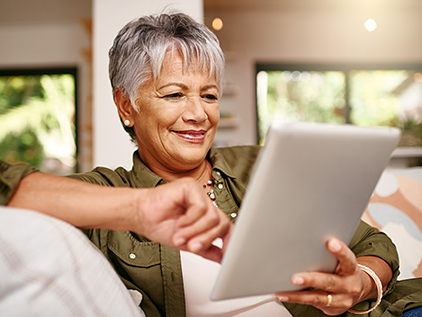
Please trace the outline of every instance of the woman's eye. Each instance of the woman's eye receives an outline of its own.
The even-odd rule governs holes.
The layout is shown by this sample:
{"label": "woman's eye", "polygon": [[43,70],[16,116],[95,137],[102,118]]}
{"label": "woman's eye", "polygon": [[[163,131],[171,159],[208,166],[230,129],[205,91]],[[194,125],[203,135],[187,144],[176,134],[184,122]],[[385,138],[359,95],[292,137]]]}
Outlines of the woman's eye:
{"label": "woman's eye", "polygon": [[211,94],[207,94],[203,97],[206,99],[211,101],[215,101],[219,99],[218,98],[216,95]]}
{"label": "woman's eye", "polygon": [[174,93],[172,94],[171,94],[164,96],[164,98],[169,99],[178,99],[184,96],[180,93]]}

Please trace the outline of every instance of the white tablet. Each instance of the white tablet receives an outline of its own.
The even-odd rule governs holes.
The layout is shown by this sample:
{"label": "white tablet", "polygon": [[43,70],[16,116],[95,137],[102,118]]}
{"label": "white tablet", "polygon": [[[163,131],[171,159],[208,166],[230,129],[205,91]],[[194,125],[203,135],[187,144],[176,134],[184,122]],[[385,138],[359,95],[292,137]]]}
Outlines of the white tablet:
{"label": "white tablet", "polygon": [[309,123],[286,124],[275,122],[270,129],[264,146],[259,155],[245,195],[233,233],[222,261],[222,266],[211,296],[211,300],[218,300],[302,289],[291,284],[291,276],[295,273],[307,271],[333,272],[337,263],[336,259],[326,248],[327,239],[334,236],[348,244],[358,225],[361,217],[381,174],[387,165],[392,152],[396,147],[401,135],[400,130],[394,128],[362,127],[347,125],[336,125]]}

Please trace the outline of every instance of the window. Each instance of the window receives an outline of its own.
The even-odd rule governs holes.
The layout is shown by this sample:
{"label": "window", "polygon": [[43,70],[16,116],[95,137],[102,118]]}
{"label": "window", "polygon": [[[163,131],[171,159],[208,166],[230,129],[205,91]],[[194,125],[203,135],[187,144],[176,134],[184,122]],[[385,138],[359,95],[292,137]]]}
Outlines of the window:
{"label": "window", "polygon": [[256,77],[257,89],[257,109],[258,143],[263,144],[268,127],[274,119],[281,120],[285,122],[295,122],[299,121],[333,123],[339,124],[348,123],[364,126],[389,126],[400,127],[404,134],[399,146],[422,146],[422,65],[416,65],[288,65],[258,64]]}
{"label": "window", "polygon": [[0,158],[8,163],[27,162],[44,172],[62,175],[78,171],[76,157],[77,153],[76,116],[76,68],[67,68],[65,69],[48,69],[8,70],[0,71]]}

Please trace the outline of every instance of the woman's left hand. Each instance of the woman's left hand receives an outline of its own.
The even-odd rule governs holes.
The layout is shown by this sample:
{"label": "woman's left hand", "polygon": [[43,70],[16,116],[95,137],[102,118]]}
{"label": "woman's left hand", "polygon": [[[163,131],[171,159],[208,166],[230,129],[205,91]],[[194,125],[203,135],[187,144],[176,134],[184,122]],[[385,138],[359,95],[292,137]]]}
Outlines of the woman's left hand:
{"label": "woman's left hand", "polygon": [[308,272],[295,274],[292,278],[292,283],[310,289],[294,292],[282,292],[276,294],[277,299],[282,302],[290,302],[313,306],[321,310],[327,315],[338,315],[343,313],[356,304],[366,298],[368,294],[372,292],[371,280],[358,266],[357,260],[353,252],[342,241],[335,239],[330,239],[327,244],[327,248],[332,254],[336,256],[339,262],[337,266],[336,270],[333,274],[314,272]]}

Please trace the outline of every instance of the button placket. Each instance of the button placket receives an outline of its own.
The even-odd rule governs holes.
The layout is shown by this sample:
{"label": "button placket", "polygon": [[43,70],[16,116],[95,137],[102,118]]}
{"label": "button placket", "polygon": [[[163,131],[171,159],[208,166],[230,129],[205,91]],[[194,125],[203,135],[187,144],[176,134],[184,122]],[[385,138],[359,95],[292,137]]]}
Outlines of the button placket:
{"label": "button placket", "polygon": [[[213,194],[212,200],[213,198],[213,202],[218,208],[218,202],[217,204],[216,197],[219,195],[215,195],[219,192],[219,188],[221,191],[222,187],[219,185],[222,185],[223,178],[222,180],[221,173],[218,171],[216,171],[214,176],[213,174],[214,181],[215,183],[214,188],[212,191],[212,196]],[[214,177],[216,175],[218,177]]]}
{"label": "button placket", "polygon": [[223,210],[233,223],[238,215],[238,208],[231,195],[228,190],[229,187],[227,179],[223,177],[221,172],[217,170],[213,170],[213,177],[215,181],[214,192],[216,197],[216,201],[219,207],[224,209]]}

